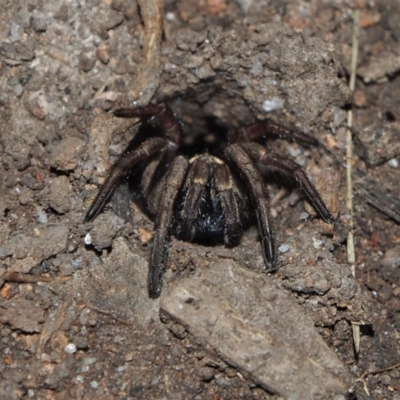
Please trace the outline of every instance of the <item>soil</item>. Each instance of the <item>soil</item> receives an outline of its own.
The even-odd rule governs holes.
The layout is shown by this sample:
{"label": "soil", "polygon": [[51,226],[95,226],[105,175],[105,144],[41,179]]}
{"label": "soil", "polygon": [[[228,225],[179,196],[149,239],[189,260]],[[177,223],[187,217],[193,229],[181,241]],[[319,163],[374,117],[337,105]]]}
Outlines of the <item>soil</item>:
{"label": "soil", "polygon": [[[297,398],[290,365],[299,366],[295,375],[308,383],[300,398],[400,399],[400,191],[399,180],[400,142],[399,115],[400,93],[400,4],[393,1],[227,1],[222,0],[165,2],[161,45],[149,40],[161,36],[155,9],[141,9],[136,1],[87,0],[63,2],[3,1],[0,5],[0,155],[1,159],[0,236],[0,399],[264,399]],[[240,244],[232,249],[181,242],[172,236],[161,301],[147,298],[147,264],[154,224],[134,201],[118,210],[115,199],[91,224],[82,220],[109,168],[139,129],[136,121],[114,118],[109,111],[122,106],[167,101],[182,122],[187,144],[195,138],[217,144],[222,133],[248,123],[269,118],[284,125],[293,126],[316,138],[322,146],[306,147],[284,141],[268,141],[269,148],[300,163],[315,184],[337,220],[334,226],[322,223],[289,179],[273,173],[267,180],[280,257],[277,274],[266,274],[256,226],[245,232]],[[352,110],[354,215],[346,207],[346,126],[348,110]],[[352,51],[353,13],[360,12],[359,49],[355,92],[349,90]],[[223,330],[203,329],[218,310],[229,310]],[[301,360],[310,360],[322,367],[328,379],[302,372]],[[346,239],[351,229],[354,234],[356,260],[353,266],[348,263]],[[251,364],[264,348],[269,350],[260,368]],[[238,330],[243,329],[239,346],[231,353],[230,340],[238,340]],[[192,308],[178,312],[180,299]]]}

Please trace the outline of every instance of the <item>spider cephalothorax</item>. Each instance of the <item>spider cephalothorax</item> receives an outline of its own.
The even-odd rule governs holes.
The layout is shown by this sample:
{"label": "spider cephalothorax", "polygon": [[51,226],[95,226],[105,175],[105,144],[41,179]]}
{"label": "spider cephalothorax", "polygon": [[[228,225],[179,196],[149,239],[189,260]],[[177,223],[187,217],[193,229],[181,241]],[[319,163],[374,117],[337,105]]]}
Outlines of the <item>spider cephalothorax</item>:
{"label": "spider cephalothorax", "polygon": [[92,221],[102,209],[117,187],[137,168],[144,172],[140,186],[141,195],[145,200],[147,210],[155,221],[154,236],[149,263],[148,291],[150,297],[157,298],[161,294],[163,275],[167,260],[170,233],[175,234],[177,238],[187,241],[200,240],[211,242],[222,242],[227,246],[234,246],[239,242],[243,231],[251,224],[252,216],[256,218],[261,239],[264,262],[269,270],[275,270],[277,257],[274,231],[269,211],[269,198],[265,182],[258,168],[260,164],[276,168],[293,177],[298,185],[324,221],[332,223],[333,217],[316,189],[300,166],[290,159],[283,158],[269,151],[260,141],[272,136],[311,145],[316,144],[316,140],[299,131],[286,128],[270,120],[254,123],[231,132],[228,136],[226,145],[215,154],[207,152],[189,157],[181,152],[182,129],[180,124],[169,107],[165,103],[138,108],[118,109],[113,114],[121,118],[142,118],[157,117],[163,135],[145,138],[132,150],[125,152],[112,167],[106,180],[86,215],[85,221]]}

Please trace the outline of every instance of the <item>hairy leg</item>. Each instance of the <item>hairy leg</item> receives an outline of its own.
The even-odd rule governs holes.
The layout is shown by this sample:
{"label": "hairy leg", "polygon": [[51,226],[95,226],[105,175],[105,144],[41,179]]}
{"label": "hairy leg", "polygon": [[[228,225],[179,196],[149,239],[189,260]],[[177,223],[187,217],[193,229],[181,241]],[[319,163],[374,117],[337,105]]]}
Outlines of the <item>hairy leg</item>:
{"label": "hairy leg", "polygon": [[275,235],[269,210],[269,196],[262,177],[250,156],[237,144],[232,144],[225,151],[226,156],[237,168],[251,196],[253,203],[256,208],[256,213],[259,231],[261,238],[264,261],[267,266],[270,270],[275,270],[277,258],[275,240]]}
{"label": "hairy leg", "polygon": [[207,162],[198,158],[190,165],[185,184],[185,195],[182,209],[180,213],[181,220],[179,232],[179,239],[190,242],[194,239],[196,232],[196,220],[201,206],[201,202],[204,198],[206,187],[209,180],[209,176],[210,168]]}
{"label": "hairy leg", "polygon": [[223,164],[216,164],[214,175],[216,190],[220,199],[225,221],[224,224],[224,243],[226,247],[231,247],[237,244],[242,236],[243,228],[241,218],[241,213],[246,211],[240,209],[232,177],[227,165]]}
{"label": "hairy leg", "polygon": [[240,144],[250,156],[254,160],[268,166],[273,166],[283,171],[294,178],[298,186],[303,192],[321,217],[325,222],[330,223],[334,221],[334,219],[314,185],[313,185],[300,165],[289,159],[287,159],[270,152],[263,146],[253,142]]}
{"label": "hairy leg", "polygon": [[309,145],[317,145],[318,141],[315,139],[296,129],[285,127],[271,120],[267,119],[267,120],[254,123],[237,129],[230,133],[229,138],[230,144],[242,142],[250,142],[263,137],[267,138],[272,137],[276,137],[290,141],[293,141]]}
{"label": "hairy leg", "polygon": [[170,234],[170,230],[173,219],[174,205],[178,194],[183,184],[189,164],[187,159],[182,156],[178,156],[173,161],[170,166],[165,178],[164,184],[162,188],[162,195],[159,199],[158,210],[155,221],[154,236],[150,257],[149,267],[148,286],[149,296],[152,298],[158,298],[161,294],[163,279],[163,275],[168,256],[168,243]]}
{"label": "hairy leg", "polygon": [[163,150],[167,144],[165,139],[155,137],[157,138],[152,138],[145,141],[135,150],[125,154],[112,166],[106,180],[88,211],[84,219],[85,222],[91,221],[95,219],[114,192],[116,188],[122,181],[122,180],[128,176],[131,169],[140,162]]}

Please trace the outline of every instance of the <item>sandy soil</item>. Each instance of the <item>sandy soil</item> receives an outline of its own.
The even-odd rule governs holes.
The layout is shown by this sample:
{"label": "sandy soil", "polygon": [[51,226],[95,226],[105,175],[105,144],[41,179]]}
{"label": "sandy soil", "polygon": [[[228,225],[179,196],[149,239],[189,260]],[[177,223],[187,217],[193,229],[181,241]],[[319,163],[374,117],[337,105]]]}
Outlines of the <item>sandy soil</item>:
{"label": "sandy soil", "polygon": [[[398,106],[400,102],[400,5],[393,1],[241,1],[165,2],[163,31],[155,9],[140,9],[136,1],[87,0],[59,3],[31,0],[0,3],[0,133],[1,180],[0,215],[0,353],[0,398],[5,399],[242,399],[276,399],[294,396],[288,363],[274,369],[279,361],[304,345],[303,359],[318,359],[336,383],[297,371],[297,376],[310,382],[308,395],[302,392],[302,398],[400,399],[400,230],[400,190],[399,185],[400,135]],[[114,118],[109,111],[132,103],[145,105],[149,102],[167,101],[182,122],[187,143],[195,138],[218,144],[226,131],[267,117],[315,136],[322,146],[309,148],[279,140],[267,143],[275,152],[294,159],[307,171],[337,219],[334,227],[321,222],[291,181],[274,174],[267,176],[280,257],[278,273],[266,275],[256,226],[246,231],[240,244],[233,249],[180,242],[172,236],[168,266],[161,301],[147,298],[147,264],[154,224],[134,202],[119,209],[114,201],[94,222],[85,224],[82,220],[109,168],[140,128],[135,122]],[[200,328],[211,314],[203,313],[192,321],[193,309],[186,314],[174,313],[173,306],[183,290],[192,291],[212,310],[234,309],[249,336],[242,340],[240,351],[256,354],[257,346],[269,346],[279,360],[261,370],[228,354],[229,335],[217,342]],[[353,154],[354,216],[345,208],[347,110],[353,109]],[[359,52],[355,93],[349,90],[354,10],[360,11]],[[355,232],[355,278],[347,260],[346,237],[351,228]],[[272,324],[265,328],[267,343],[251,342],[264,317]],[[318,343],[318,354],[307,348],[305,336]],[[359,352],[355,351],[354,330],[360,325]],[[265,303],[280,298],[266,317]],[[225,328],[226,334],[237,328],[232,318]],[[233,280],[228,285],[222,271],[230,271]],[[287,383],[271,384],[275,377]],[[265,370],[280,370],[270,376]]]}

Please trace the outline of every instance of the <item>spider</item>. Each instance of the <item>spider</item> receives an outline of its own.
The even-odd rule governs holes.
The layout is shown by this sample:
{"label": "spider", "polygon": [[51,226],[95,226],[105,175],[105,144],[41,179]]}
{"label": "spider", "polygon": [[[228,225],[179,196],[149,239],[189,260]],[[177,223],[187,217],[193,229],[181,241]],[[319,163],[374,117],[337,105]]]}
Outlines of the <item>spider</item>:
{"label": "spider", "polygon": [[113,115],[119,118],[139,118],[143,121],[156,116],[161,134],[148,136],[139,141],[133,149],[125,151],[111,168],[105,181],[85,217],[85,222],[94,220],[114,193],[115,189],[131,175],[139,172],[140,178],[139,189],[147,210],[155,223],[153,241],[149,260],[148,293],[152,299],[160,296],[163,283],[163,275],[167,261],[170,235],[174,234],[179,240],[192,241],[223,242],[226,247],[237,246],[245,229],[256,219],[261,240],[264,263],[269,271],[275,271],[277,261],[276,240],[269,208],[269,196],[259,166],[273,167],[292,177],[324,221],[328,223],[333,222],[333,217],[316,189],[300,166],[292,160],[284,158],[268,150],[263,142],[272,136],[309,145],[319,144],[316,140],[298,130],[286,128],[268,119],[248,125],[232,131],[228,134],[226,143],[217,150],[187,156],[182,149],[183,132],[180,122],[165,103],[142,107],[117,109]]}

